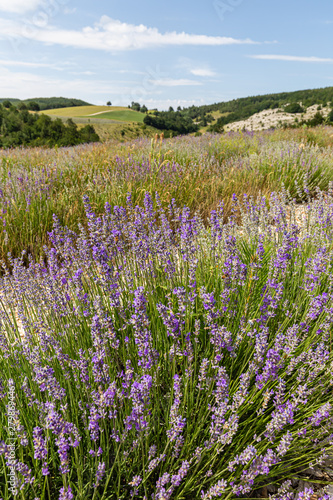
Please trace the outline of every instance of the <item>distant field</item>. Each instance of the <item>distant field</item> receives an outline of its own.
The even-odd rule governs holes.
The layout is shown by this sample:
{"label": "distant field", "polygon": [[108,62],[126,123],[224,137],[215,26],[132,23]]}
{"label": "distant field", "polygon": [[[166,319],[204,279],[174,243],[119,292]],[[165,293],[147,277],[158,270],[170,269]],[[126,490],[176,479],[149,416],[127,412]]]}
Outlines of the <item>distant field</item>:
{"label": "distant field", "polygon": [[142,123],[145,115],[142,113],[124,107],[92,106],[80,106],[76,107],[71,107],[41,111],[44,113],[52,117],[73,118],[88,118],[92,121],[103,119],[127,122],[138,122]]}
{"label": "distant field", "polygon": [[122,109],[109,111],[104,113],[100,113],[100,114],[94,116],[94,118],[99,119],[109,119],[121,121],[132,122],[143,122],[145,115],[146,114],[142,113],[128,109],[124,108]]}
{"label": "distant field", "polygon": [[105,105],[106,106],[86,106],[68,107],[42,111],[42,112],[51,116],[75,117],[88,116],[97,113],[109,111],[111,109],[115,111],[124,110],[128,110],[128,108],[122,107],[115,107],[117,106],[111,108]]}

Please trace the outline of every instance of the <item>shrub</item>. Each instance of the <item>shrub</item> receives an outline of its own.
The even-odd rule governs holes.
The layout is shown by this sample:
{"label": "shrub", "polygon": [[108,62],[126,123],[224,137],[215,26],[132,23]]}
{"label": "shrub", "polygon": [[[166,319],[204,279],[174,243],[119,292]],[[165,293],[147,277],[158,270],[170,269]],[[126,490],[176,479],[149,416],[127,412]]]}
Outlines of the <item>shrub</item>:
{"label": "shrub", "polygon": [[299,103],[295,102],[296,103],[291,103],[284,108],[284,111],[288,113],[303,113],[304,111],[304,109]]}

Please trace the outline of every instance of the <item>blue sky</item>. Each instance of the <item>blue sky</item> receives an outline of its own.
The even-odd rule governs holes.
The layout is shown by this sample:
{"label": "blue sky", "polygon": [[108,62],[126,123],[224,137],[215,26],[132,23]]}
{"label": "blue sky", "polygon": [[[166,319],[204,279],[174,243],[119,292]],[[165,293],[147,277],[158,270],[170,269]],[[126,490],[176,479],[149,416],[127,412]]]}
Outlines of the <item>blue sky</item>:
{"label": "blue sky", "polygon": [[59,96],[80,98],[95,104],[103,104],[110,99],[113,105],[126,105],[133,101],[144,103],[150,108],[165,109],[169,107],[208,104],[245,96],[318,87],[333,86],[333,0],[312,1],[301,0],[169,0],[165,2],[153,0],[105,0],[101,1],[75,0],[0,0],[0,97],[25,98]]}

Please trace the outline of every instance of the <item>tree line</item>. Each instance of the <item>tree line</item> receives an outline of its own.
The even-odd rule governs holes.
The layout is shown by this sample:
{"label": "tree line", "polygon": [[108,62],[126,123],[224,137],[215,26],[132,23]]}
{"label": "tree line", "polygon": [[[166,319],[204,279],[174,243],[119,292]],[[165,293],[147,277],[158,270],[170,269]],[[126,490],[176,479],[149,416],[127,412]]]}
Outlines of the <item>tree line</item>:
{"label": "tree line", "polygon": [[51,109],[55,109],[67,107],[84,106],[91,105],[91,104],[82,100],[73,98],[55,97],[48,98],[37,98],[21,100],[17,99],[0,99],[0,103],[8,108],[13,105],[19,108],[32,110],[37,111]]}
{"label": "tree line", "polygon": [[93,126],[89,125],[79,129],[72,119],[68,119],[65,124],[60,118],[53,120],[48,116],[43,114],[30,113],[27,109],[19,109],[13,105],[7,108],[0,104],[0,147],[5,148],[17,146],[45,146],[50,147],[59,146],[70,146],[90,142],[98,142],[100,139]]}

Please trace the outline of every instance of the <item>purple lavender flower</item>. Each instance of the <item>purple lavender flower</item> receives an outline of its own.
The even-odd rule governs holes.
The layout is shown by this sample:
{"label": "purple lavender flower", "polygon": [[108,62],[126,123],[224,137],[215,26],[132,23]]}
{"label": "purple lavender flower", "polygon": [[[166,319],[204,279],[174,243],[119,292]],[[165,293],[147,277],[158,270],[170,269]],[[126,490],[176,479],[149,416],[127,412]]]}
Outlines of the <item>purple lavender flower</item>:
{"label": "purple lavender flower", "polygon": [[227,487],[227,483],[224,479],[220,480],[205,493],[203,490],[201,493],[201,499],[205,500],[209,500],[213,499],[217,497],[221,497],[225,491]]}
{"label": "purple lavender flower", "polygon": [[283,435],[280,442],[277,447],[277,455],[280,456],[284,456],[288,451],[293,440],[293,437],[290,431],[287,432],[287,433]]}
{"label": "purple lavender flower", "polygon": [[331,405],[330,403],[326,403],[320,408],[310,417],[309,418],[310,422],[313,426],[318,427],[322,421],[328,419],[330,416]]}
{"label": "purple lavender flower", "polygon": [[66,492],[65,487],[62,487],[60,490],[59,500],[72,500],[74,497],[72,490],[70,486],[69,485]]}
{"label": "purple lavender flower", "polygon": [[306,489],[302,492],[299,492],[297,495],[296,500],[311,500],[312,497],[314,493],[314,490],[311,488],[304,488]]}
{"label": "purple lavender flower", "polygon": [[143,370],[149,370],[156,362],[158,354],[153,348],[152,336],[149,327],[149,322],[146,310],[146,299],[143,293],[143,287],[141,287],[134,292],[134,299],[133,303],[134,313],[131,318],[131,323],[134,329],[135,342],[138,347],[139,361],[139,366],[142,366]]}
{"label": "purple lavender flower", "polygon": [[44,460],[47,456],[46,440],[44,439],[43,435],[43,431],[40,427],[36,426],[33,430],[33,435],[34,453],[34,457],[35,459]]}
{"label": "purple lavender flower", "polygon": [[273,381],[277,379],[279,369],[283,366],[281,362],[281,356],[273,349],[268,349],[266,356],[265,364],[263,370],[261,374],[257,374],[256,381],[258,389],[262,389],[263,387],[268,381],[273,380]]}
{"label": "purple lavender flower", "polygon": [[152,377],[149,375],[145,375],[141,377],[140,382],[134,381],[131,387],[130,396],[132,403],[132,411],[130,415],[126,417],[125,422],[127,430],[131,430],[134,425],[138,433],[148,429],[149,423],[148,418],[149,414],[150,400],[150,390],[152,386]]}
{"label": "purple lavender flower", "polygon": [[174,441],[182,432],[186,424],[186,418],[183,418],[179,413],[181,402],[182,393],[181,390],[181,379],[177,373],[174,377],[174,384],[173,388],[174,394],[174,400],[170,412],[169,423],[171,427],[166,433],[170,441]]}
{"label": "purple lavender flower", "polygon": [[94,485],[93,484],[94,488],[98,488],[97,487],[104,476],[105,474],[105,466],[106,468],[105,462],[99,462],[96,473],[96,477]]}
{"label": "purple lavender flower", "polygon": [[187,474],[189,470],[190,466],[190,463],[186,460],[184,460],[181,465],[181,466],[176,474],[171,477],[171,483],[174,487],[178,487],[181,483],[184,478]]}

